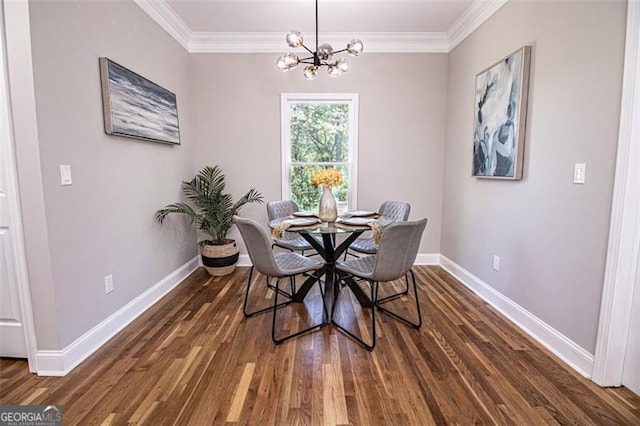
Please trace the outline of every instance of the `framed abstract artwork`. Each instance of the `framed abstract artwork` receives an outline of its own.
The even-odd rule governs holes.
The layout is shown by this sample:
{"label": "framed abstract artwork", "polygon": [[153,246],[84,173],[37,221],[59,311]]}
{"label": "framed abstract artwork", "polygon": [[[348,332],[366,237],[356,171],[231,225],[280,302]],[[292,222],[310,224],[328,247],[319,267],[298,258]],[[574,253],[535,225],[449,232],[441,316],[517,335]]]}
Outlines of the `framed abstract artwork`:
{"label": "framed abstract artwork", "polygon": [[178,119],[176,95],[147,79],[104,57],[99,58],[102,92],[105,133],[115,135],[171,144],[180,144],[180,139]]}
{"label": "framed abstract artwork", "polygon": [[472,175],[476,177],[515,180],[521,180],[523,159],[531,46],[524,46],[477,75],[475,83],[475,97]]}

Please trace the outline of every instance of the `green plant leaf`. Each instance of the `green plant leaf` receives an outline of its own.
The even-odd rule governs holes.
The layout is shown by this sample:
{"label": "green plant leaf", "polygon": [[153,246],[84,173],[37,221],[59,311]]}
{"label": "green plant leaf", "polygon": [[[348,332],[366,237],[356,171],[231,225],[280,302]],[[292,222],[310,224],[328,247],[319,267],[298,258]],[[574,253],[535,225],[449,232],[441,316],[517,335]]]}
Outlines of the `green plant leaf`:
{"label": "green plant leaf", "polygon": [[156,220],[161,224],[169,214],[181,214],[187,216],[193,225],[210,238],[200,241],[199,245],[210,244],[224,244],[227,235],[232,225],[233,216],[238,214],[239,210],[247,203],[263,203],[263,195],[252,187],[248,192],[235,202],[230,194],[224,192],[226,185],[225,176],[221,169],[217,166],[205,166],[191,181],[183,181],[182,186],[182,191],[189,203],[178,202],[168,205],[164,208],[156,211]]}

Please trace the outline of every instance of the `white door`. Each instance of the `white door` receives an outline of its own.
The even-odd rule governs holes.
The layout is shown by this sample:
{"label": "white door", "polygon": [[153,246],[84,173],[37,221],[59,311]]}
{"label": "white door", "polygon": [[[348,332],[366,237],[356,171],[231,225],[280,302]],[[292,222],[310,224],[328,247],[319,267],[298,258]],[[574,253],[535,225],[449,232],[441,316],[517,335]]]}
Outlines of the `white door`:
{"label": "white door", "polygon": [[622,384],[640,396],[640,252],[638,258],[638,262],[636,272],[635,285],[631,316],[631,320],[629,326],[629,333],[624,363],[623,376]]}
{"label": "white door", "polygon": [[[27,358],[27,353],[23,323],[21,318],[14,258],[13,259],[12,229],[8,213],[8,196],[4,183],[3,175],[0,179],[0,356],[7,357],[16,357]],[[3,163],[2,170],[4,176],[5,167]]]}
{"label": "white door", "polygon": [[0,237],[0,356],[25,358],[28,356],[24,323],[23,325],[20,285],[18,278],[18,264],[25,259],[19,259],[21,251],[18,246],[21,242],[21,229],[19,225],[19,212],[12,136],[6,75],[4,41],[0,30],[0,98]]}

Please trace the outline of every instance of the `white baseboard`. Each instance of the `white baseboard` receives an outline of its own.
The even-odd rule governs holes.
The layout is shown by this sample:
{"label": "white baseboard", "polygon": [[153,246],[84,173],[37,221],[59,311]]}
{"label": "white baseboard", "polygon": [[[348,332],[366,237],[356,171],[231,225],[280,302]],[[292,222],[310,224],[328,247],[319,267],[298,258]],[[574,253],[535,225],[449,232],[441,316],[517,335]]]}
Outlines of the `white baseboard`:
{"label": "white baseboard", "polygon": [[440,255],[436,253],[437,254],[429,253],[418,253],[418,254],[414,263],[414,265],[439,265],[440,263]]}
{"label": "white baseboard", "polygon": [[199,267],[200,255],[190,260],[153,286],[63,349],[59,351],[43,350],[37,351],[36,357],[37,367],[37,374],[41,376],[64,376],[81,362],[91,355],[115,335],[175,287]]}
{"label": "white baseboard", "polygon": [[440,265],[448,272],[488,303],[517,325],[524,331],[548,349],[583,376],[589,378],[593,367],[594,360],[593,355],[543,321],[520,306],[462,267],[443,255],[440,255]]}
{"label": "white baseboard", "polygon": [[239,255],[239,259],[237,265],[237,266],[246,267],[252,266],[252,263],[250,259],[248,254],[241,254]]}

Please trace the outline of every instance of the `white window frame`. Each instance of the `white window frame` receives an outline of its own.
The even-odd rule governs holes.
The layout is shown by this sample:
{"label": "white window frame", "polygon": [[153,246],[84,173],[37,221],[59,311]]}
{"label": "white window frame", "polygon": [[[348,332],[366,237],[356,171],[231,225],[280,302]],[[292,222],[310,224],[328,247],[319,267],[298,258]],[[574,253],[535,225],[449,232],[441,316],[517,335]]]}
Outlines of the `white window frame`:
{"label": "white window frame", "polygon": [[298,164],[314,164],[319,165],[344,164],[346,163],[326,163],[322,162],[314,163],[292,163],[290,156],[290,105],[295,104],[305,103],[310,104],[344,104],[349,105],[349,130],[348,134],[349,142],[348,160],[346,164],[348,171],[348,183],[349,193],[347,202],[349,210],[357,210],[357,188],[358,130],[358,93],[281,93],[281,126],[282,184],[282,200],[291,199],[290,174],[291,166]]}

